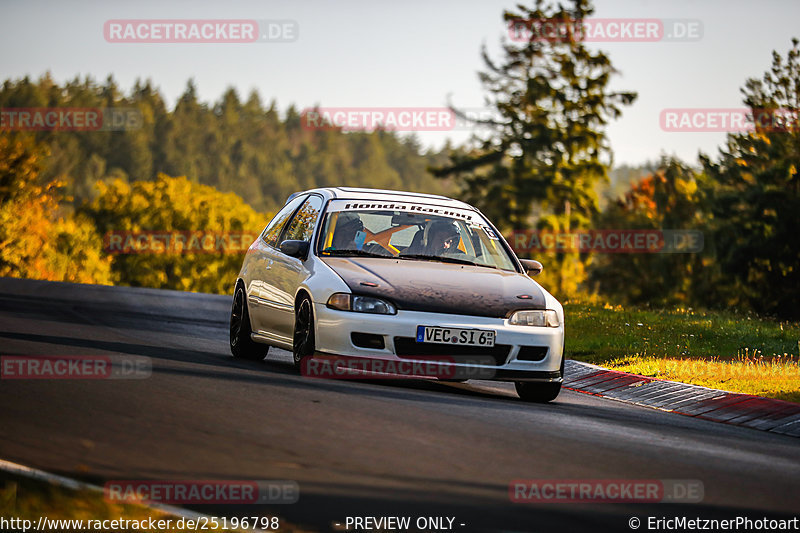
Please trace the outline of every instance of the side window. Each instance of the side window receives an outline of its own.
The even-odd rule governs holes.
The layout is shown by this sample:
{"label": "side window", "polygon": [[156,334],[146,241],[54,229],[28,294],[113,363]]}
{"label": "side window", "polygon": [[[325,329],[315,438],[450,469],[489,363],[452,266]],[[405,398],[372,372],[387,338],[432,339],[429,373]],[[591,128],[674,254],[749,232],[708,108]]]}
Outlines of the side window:
{"label": "side window", "polygon": [[323,201],[321,197],[312,194],[305,202],[297,212],[289,224],[287,229],[282,239],[285,240],[293,240],[310,241],[312,236],[316,221],[321,210]]}
{"label": "side window", "polygon": [[262,234],[262,238],[266,244],[277,248],[279,243],[277,242],[278,238],[288,219],[294,212],[298,206],[302,203],[306,196],[299,196],[288,203],[275,215]]}

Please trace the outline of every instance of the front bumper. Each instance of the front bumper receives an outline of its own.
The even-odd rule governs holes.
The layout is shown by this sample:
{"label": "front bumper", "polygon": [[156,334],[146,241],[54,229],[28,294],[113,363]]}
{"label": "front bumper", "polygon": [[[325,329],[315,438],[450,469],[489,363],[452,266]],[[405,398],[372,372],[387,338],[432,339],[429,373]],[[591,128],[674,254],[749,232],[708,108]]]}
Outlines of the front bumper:
{"label": "front bumper", "polygon": [[[467,363],[446,363],[456,368],[463,368],[465,376],[504,381],[562,382],[561,365],[563,356],[564,336],[563,324],[557,328],[508,325],[508,319],[398,310],[397,315],[382,315],[342,311],[328,308],[325,304],[315,302],[316,342],[317,351],[325,354],[397,361],[427,361],[422,357],[416,360],[414,355],[405,354],[397,355],[394,338],[415,338],[418,325],[473,329],[488,329],[496,331],[495,344],[509,347],[507,356],[491,361],[484,357],[473,358]],[[382,336],[384,349],[358,347],[352,342],[351,333],[363,333]],[[546,347],[546,354],[539,360],[522,360],[518,358],[523,347],[533,347],[543,353]]]}

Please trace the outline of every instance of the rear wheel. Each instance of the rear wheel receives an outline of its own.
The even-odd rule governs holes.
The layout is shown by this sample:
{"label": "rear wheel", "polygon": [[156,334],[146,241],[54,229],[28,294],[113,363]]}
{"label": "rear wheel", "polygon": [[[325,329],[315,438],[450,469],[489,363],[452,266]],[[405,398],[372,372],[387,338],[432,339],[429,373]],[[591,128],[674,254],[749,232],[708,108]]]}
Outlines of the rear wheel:
{"label": "rear wheel", "polygon": [[301,369],[303,359],[314,355],[315,349],[314,322],[311,300],[307,296],[303,296],[297,303],[295,307],[295,322],[293,340],[293,360],[295,368]]}
{"label": "rear wheel", "polygon": [[246,304],[244,287],[238,283],[234,296],[231,313],[230,326],[230,346],[232,355],[236,358],[257,361],[263,360],[269,350],[268,346],[256,342],[251,339],[251,329],[248,309]]}

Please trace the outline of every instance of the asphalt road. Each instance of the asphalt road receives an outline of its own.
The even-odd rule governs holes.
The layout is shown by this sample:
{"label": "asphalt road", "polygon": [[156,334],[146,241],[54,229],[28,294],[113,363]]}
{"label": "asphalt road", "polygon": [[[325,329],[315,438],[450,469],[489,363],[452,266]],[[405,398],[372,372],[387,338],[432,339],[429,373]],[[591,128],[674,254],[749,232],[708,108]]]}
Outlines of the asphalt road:
{"label": "asphalt road", "polygon": [[[263,364],[233,361],[227,347],[229,297],[153,290],[64,284],[0,278],[0,355],[137,355],[152,358],[153,376],[142,380],[0,380],[0,458],[97,483],[118,479],[290,479],[300,483],[300,502],[283,506],[194,507],[201,511],[230,515],[275,514],[306,528],[328,530],[348,516],[455,516],[455,531],[629,531],[628,518],[638,516],[647,531],[647,516],[719,518],[800,516],[800,439],[708,422],[566,391],[552,404],[532,405],[519,402],[510,384],[482,382],[459,384],[397,380],[367,382],[302,378],[291,370],[286,352],[274,351]],[[509,501],[509,481],[517,479],[693,479],[704,483],[704,501],[692,504],[520,504]]]}

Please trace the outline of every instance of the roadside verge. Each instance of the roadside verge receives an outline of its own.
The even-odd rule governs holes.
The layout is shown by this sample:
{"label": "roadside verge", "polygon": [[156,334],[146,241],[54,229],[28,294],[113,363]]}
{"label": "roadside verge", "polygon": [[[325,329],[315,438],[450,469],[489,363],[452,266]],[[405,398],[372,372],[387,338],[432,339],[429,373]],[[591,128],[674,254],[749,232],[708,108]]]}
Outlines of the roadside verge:
{"label": "roadside verge", "polygon": [[792,436],[800,438],[800,405],[780,400],[714,389],[682,383],[662,380],[608,369],[579,361],[566,360],[565,367],[564,387],[571,390],[702,419]]}

